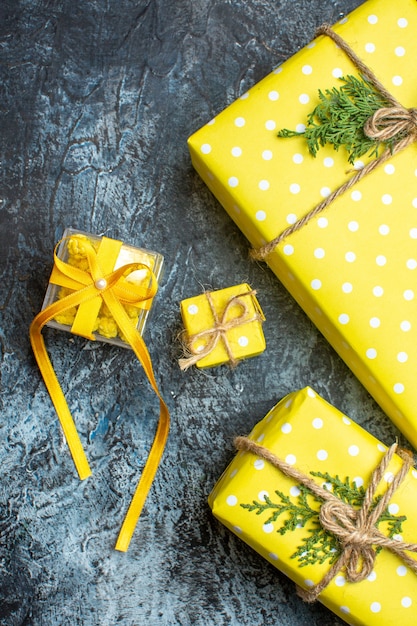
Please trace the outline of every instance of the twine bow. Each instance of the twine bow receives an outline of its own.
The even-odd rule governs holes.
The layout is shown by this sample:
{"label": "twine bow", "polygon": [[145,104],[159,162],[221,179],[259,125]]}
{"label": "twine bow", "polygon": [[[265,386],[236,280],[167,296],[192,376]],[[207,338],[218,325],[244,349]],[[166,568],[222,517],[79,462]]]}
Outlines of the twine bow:
{"label": "twine bow", "polygon": [[[160,409],[159,421],[154,440],[140,480],[135,492],[119,534],[115,548],[121,551],[127,550],[164,449],[169,429],[169,411],[158,389],[154,375],[150,355],[142,338],[124,309],[123,304],[148,307],[157,289],[156,278],[147,266],[141,263],[129,263],[113,271],[108,271],[109,265],[114,266],[114,258],[121,246],[121,242],[103,237],[97,254],[91,244],[85,242],[88,270],[83,270],[65,263],[57,255],[57,246],[54,252],[54,265],[51,281],[75,290],[67,296],[49,305],[34,318],[30,328],[30,339],[35,357],[58,416],[76,468],[81,481],[92,474],[76,428],[65,398],[48,355],[42,333],[43,327],[58,315],[73,307],[79,307],[71,331],[94,340],[92,329],[102,302],[106,304],[127,343],[129,343],[144,369],[152,388],[159,399]],[[139,269],[149,271],[150,287],[129,282],[128,275]]]}
{"label": "twine bow", "polygon": [[344,39],[333,30],[330,25],[324,24],[317,31],[316,35],[325,35],[331,38],[346,54],[359,71],[379,92],[390,105],[389,107],[384,107],[375,112],[366,122],[363,130],[368,137],[383,142],[394,138],[398,139],[392,148],[388,148],[377,158],[368,163],[315,207],[284,230],[275,238],[261,247],[250,251],[250,256],[256,260],[263,260],[285,239],[302,228],[312,219],[328,207],[336,199],[354,186],[366,176],[393,156],[406,148],[417,140],[417,109],[413,108],[407,109],[388,91],[371,70],[357,55]]}
{"label": "twine bow", "polygon": [[399,136],[407,136],[411,142],[416,140],[417,132],[417,109],[413,108],[407,109],[401,106],[392,106],[390,107],[384,107],[376,111],[366,122],[364,128],[364,133],[372,139],[383,142]]}
{"label": "twine bow", "polygon": [[[263,317],[257,311],[253,316],[249,316],[249,308],[245,298],[256,296],[256,290],[250,290],[250,291],[240,294],[231,297],[224,308],[220,318],[216,310],[211,293],[207,291],[205,293],[213,318],[213,326],[188,337],[185,349],[190,355],[179,360],[180,369],[184,371],[211,353],[216,347],[221,339],[222,340],[228,356],[228,362],[235,367],[238,361],[233,354],[228,337],[229,331],[241,325],[251,323],[255,321],[263,321]],[[231,308],[236,305],[240,307],[240,312],[237,316],[227,319]],[[194,347],[197,341],[204,338],[208,339],[206,343],[201,349]]]}
{"label": "twine bow", "polygon": [[[341,555],[324,576],[321,581],[308,590],[299,589],[298,593],[306,602],[314,602],[340,570],[344,568],[347,581],[353,583],[359,582],[367,578],[373,569],[378,547],[388,549],[402,560],[417,575],[417,560],[411,557],[407,552],[417,553],[417,544],[405,542],[385,536],[376,526],[377,522],[413,464],[413,458],[411,453],[398,448],[397,442],[393,444],[384,455],[372,475],[366,491],[362,507],[358,510],[338,498],[302,472],[279,458],[266,448],[245,437],[237,437],[234,444],[238,450],[248,451],[266,460],[285,475],[294,479],[323,501],[319,514],[319,521],[323,528],[339,540],[342,551]],[[376,491],[395,452],[404,462],[380,499],[375,499]]]}

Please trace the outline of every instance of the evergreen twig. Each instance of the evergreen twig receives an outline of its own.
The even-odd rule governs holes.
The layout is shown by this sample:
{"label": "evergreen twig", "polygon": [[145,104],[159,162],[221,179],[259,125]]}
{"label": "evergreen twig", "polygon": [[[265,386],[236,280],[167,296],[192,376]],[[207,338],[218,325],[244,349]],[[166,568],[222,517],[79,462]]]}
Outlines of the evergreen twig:
{"label": "evergreen twig", "polygon": [[[275,490],[280,502],[274,502],[269,496],[265,496],[262,502],[255,500],[248,504],[241,503],[241,507],[258,515],[268,514],[264,524],[276,522],[280,516],[284,516],[281,526],[276,531],[283,536],[287,532],[307,526],[308,535],[301,540],[301,544],[290,557],[297,559],[301,567],[311,564],[328,562],[332,565],[341,554],[341,546],[336,537],[329,533],[319,524],[319,506],[323,501],[315,495],[304,485],[298,485],[300,492],[295,502],[281,491]],[[363,486],[358,486],[347,477],[343,481],[338,475],[332,476],[327,473],[311,472],[312,475],[325,481],[325,488],[331,489],[333,494],[341,500],[356,509],[360,509],[363,503],[365,495],[365,490]],[[376,525],[386,524],[386,535],[391,538],[402,531],[402,524],[407,520],[406,516],[397,516],[389,512],[388,507],[380,516]],[[381,495],[374,502],[374,507],[379,502]]]}
{"label": "evergreen twig", "polygon": [[[334,87],[318,93],[320,102],[308,116],[305,130],[300,132],[287,129],[283,129],[278,132],[278,137],[285,138],[304,136],[310,153],[315,157],[320,148],[330,143],[337,152],[342,146],[349,152],[348,160],[353,165],[355,160],[366,154],[377,157],[381,146],[381,142],[366,136],[363,129],[366,121],[379,109],[390,105],[379,92],[364,78],[348,75],[339,79],[344,83],[340,88]],[[383,145],[392,149],[394,145],[401,137],[397,137],[386,141]]]}

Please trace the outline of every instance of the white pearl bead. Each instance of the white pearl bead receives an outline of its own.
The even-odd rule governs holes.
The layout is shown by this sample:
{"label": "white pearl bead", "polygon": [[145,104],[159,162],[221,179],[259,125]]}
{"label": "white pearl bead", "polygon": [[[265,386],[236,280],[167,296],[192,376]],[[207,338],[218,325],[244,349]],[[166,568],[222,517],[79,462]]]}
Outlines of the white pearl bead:
{"label": "white pearl bead", "polygon": [[99,278],[95,283],[95,287],[99,290],[104,290],[107,286],[107,282],[105,278]]}

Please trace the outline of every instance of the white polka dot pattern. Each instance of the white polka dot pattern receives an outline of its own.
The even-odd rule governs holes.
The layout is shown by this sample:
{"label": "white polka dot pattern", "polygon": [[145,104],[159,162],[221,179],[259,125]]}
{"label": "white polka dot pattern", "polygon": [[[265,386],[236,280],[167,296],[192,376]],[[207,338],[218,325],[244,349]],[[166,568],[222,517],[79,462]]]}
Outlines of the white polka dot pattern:
{"label": "white polka dot pattern", "polygon": [[[265,341],[263,333],[261,320],[263,316],[258,302],[255,296],[244,296],[251,290],[248,284],[242,284],[211,292],[211,296],[219,321],[222,316],[229,300],[235,296],[242,296],[248,308],[247,313],[247,319],[252,319],[259,314],[259,320],[240,324],[227,331],[227,341],[233,355],[236,360],[260,354],[265,348]],[[215,329],[215,321],[206,295],[203,294],[183,300],[180,305],[181,313],[187,336],[192,337],[203,331]],[[217,342],[215,349],[196,363],[197,367],[211,367],[227,362],[229,357],[225,343],[222,339]],[[193,341],[192,348],[198,353],[205,349],[208,341],[208,336],[206,335]],[[242,314],[242,308],[237,304],[231,307],[228,311],[226,322],[236,319]]]}
{"label": "white polka dot pattern", "polygon": [[[262,444],[292,466],[300,470],[334,493],[333,484],[319,476],[313,476],[310,472],[318,472],[355,483],[357,488],[366,488],[371,473],[388,448],[310,390],[306,388],[283,399],[254,428],[250,436],[255,441],[262,439]],[[239,453],[217,484],[209,498],[209,502],[215,516],[279,569],[283,569],[298,586],[310,587],[319,582],[328,568],[328,563],[300,567],[293,555],[313,526],[297,524],[295,530],[280,533],[284,518],[270,515],[277,510],[269,507],[281,502],[277,492],[299,507],[302,490],[297,482],[282,475],[266,461],[249,453]],[[412,609],[417,603],[417,576],[398,558],[383,550],[377,555],[373,570],[363,582],[354,584],[348,582],[344,571],[339,571],[319,598],[342,618],[349,616],[349,623],[371,626],[383,626],[399,622],[402,626],[414,626],[415,618]],[[407,517],[396,540],[413,541],[417,533],[417,471],[413,470],[408,473],[401,488],[395,492],[387,510],[390,515]],[[397,457],[389,465],[383,477],[383,484],[388,485],[401,466],[401,462]],[[246,506],[255,502],[267,508],[262,513],[249,512]],[[310,505],[317,510],[319,505],[311,500]]]}
{"label": "white polka dot pattern", "polygon": [[[417,366],[417,341],[415,272],[417,268],[417,212],[415,146],[410,146],[367,176],[299,231],[289,236],[268,258],[268,264],[364,385],[416,448],[417,430],[415,373]],[[216,124],[206,126],[189,138],[193,164],[255,248],[270,241],[347,180],[349,166],[345,150],[334,151],[330,145],[322,148],[315,159],[309,154],[303,138],[280,139],[276,133],[283,127],[303,132],[308,114],[318,103],[318,89],[328,89],[339,84],[339,77],[357,72],[351,62],[328,37],[320,37],[309,47],[282,64],[278,73],[273,72],[249,91],[249,98],[239,99],[216,117]],[[415,70],[413,60],[417,55],[417,4],[410,0],[369,0],[335,28],[352,46],[398,100],[408,107],[415,106]],[[370,159],[365,154],[353,166],[360,170]],[[232,151],[239,146],[239,158]]]}

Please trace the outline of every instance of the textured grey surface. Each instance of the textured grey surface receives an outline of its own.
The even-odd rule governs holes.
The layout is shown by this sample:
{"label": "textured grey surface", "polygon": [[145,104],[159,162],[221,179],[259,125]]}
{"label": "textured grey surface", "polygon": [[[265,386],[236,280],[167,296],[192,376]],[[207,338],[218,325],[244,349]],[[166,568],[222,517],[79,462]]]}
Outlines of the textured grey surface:
{"label": "textured grey surface", "polygon": [[[232,437],[247,432],[284,394],[308,384],[380,438],[391,443],[397,431],[266,267],[249,261],[246,241],[191,168],[185,140],[189,135],[312,38],[318,24],[334,21],[360,4],[360,0],[32,0],[3,0],[0,6],[0,182],[1,446],[0,623],[7,626],[218,625],[330,626],[342,623],[319,604],[307,607],[296,597],[293,584],[212,519],[205,498],[232,457]],[[49,330],[45,332],[48,349],[74,415],[94,473],[86,482],[78,482],[51,403],[29,348],[28,327],[41,305],[51,267],[53,247],[67,225],[112,236],[164,253],[167,266],[146,338],[160,386],[172,413],[172,426],[168,445],[128,553],[116,553],[112,547],[153,438],[158,406],[141,369],[130,352]],[[181,373],[178,367],[179,300],[200,293],[203,287],[220,288],[245,281],[255,287],[265,314],[266,353],[231,370],[227,367]]]}

